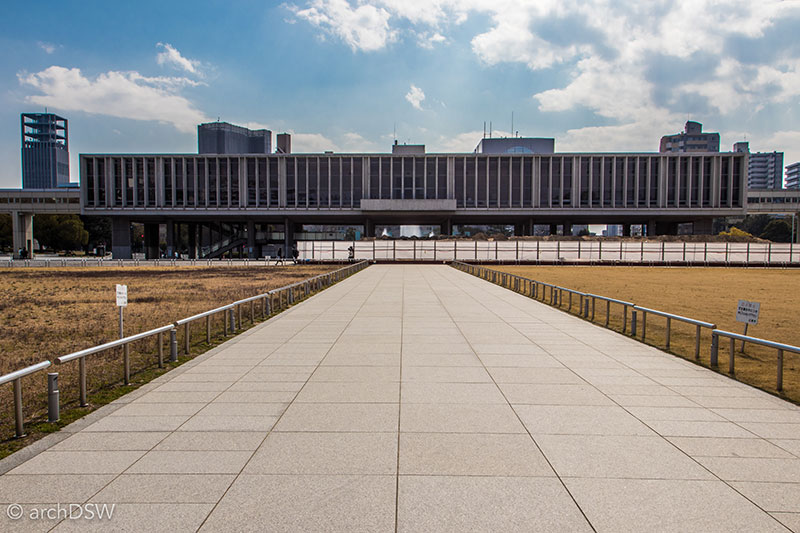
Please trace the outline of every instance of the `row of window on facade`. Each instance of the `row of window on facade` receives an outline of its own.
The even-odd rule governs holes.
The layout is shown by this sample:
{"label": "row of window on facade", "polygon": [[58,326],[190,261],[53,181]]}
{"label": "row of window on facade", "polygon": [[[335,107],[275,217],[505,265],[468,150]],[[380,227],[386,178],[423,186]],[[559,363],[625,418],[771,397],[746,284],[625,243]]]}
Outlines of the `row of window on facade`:
{"label": "row of window on facade", "polygon": [[[285,168],[279,170],[280,158],[131,157],[85,158],[83,182],[86,206],[169,207],[358,208],[361,198],[388,199],[456,199],[458,208],[595,207],[700,207],[741,205],[742,159],[737,157],[581,156],[497,157],[312,157],[285,157]],[[449,163],[452,167],[454,190],[448,187]],[[720,175],[718,187],[712,187],[715,175]],[[665,195],[662,201],[658,195],[663,186]],[[665,167],[665,180],[662,184],[662,163]],[[281,174],[285,175],[285,183],[279,183]],[[157,193],[159,181],[164,184]]]}

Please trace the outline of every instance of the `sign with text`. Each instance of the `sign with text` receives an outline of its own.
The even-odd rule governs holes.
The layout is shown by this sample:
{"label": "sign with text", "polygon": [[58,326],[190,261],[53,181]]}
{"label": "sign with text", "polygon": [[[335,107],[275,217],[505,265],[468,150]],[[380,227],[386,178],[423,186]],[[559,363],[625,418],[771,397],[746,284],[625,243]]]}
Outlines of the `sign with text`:
{"label": "sign with text", "polygon": [[116,305],[120,307],[126,307],[128,302],[127,291],[127,286],[118,284],[116,286]]}
{"label": "sign with text", "polygon": [[760,309],[760,303],[743,300],[739,300],[736,315],[736,321],[756,325],[758,321]]}

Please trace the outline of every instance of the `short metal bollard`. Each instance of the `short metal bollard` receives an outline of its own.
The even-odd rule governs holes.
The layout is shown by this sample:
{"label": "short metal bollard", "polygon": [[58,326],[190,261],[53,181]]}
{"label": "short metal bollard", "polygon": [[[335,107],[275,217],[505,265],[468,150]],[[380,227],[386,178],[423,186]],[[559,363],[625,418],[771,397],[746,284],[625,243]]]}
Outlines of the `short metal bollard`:
{"label": "short metal bollard", "polygon": [[58,373],[48,373],[48,422],[57,422],[60,418],[60,408],[59,406],[60,394],[58,386]]}
{"label": "short metal bollard", "polygon": [[229,309],[229,329],[232,335],[233,334],[234,334],[236,330],[236,317],[233,309]]}
{"label": "short metal bollard", "polygon": [[170,362],[178,362],[178,349],[177,334],[177,330],[173,328],[170,331]]}

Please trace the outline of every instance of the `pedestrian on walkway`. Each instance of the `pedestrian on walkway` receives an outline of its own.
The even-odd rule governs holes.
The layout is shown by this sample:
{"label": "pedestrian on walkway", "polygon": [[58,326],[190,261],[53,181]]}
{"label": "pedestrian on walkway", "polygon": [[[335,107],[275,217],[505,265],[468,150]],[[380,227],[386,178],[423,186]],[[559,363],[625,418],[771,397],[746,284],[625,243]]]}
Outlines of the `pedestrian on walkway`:
{"label": "pedestrian on walkway", "polygon": [[280,264],[282,265],[284,264],[283,249],[279,247],[277,251],[277,256],[276,265]]}
{"label": "pedestrian on walkway", "polygon": [[292,255],[294,263],[294,264],[298,264],[299,260],[299,251],[296,244],[293,247],[292,251]]}

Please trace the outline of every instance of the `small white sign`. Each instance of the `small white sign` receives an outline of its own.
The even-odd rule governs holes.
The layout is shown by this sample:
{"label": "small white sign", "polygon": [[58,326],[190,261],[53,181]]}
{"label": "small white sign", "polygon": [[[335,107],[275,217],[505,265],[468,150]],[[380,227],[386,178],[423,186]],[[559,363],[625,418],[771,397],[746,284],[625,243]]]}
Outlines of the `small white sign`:
{"label": "small white sign", "polygon": [[736,315],[736,321],[756,325],[758,321],[760,309],[760,303],[743,300],[739,300]]}
{"label": "small white sign", "polygon": [[118,284],[116,286],[116,305],[120,307],[126,307],[128,302],[127,293],[127,286]]}

